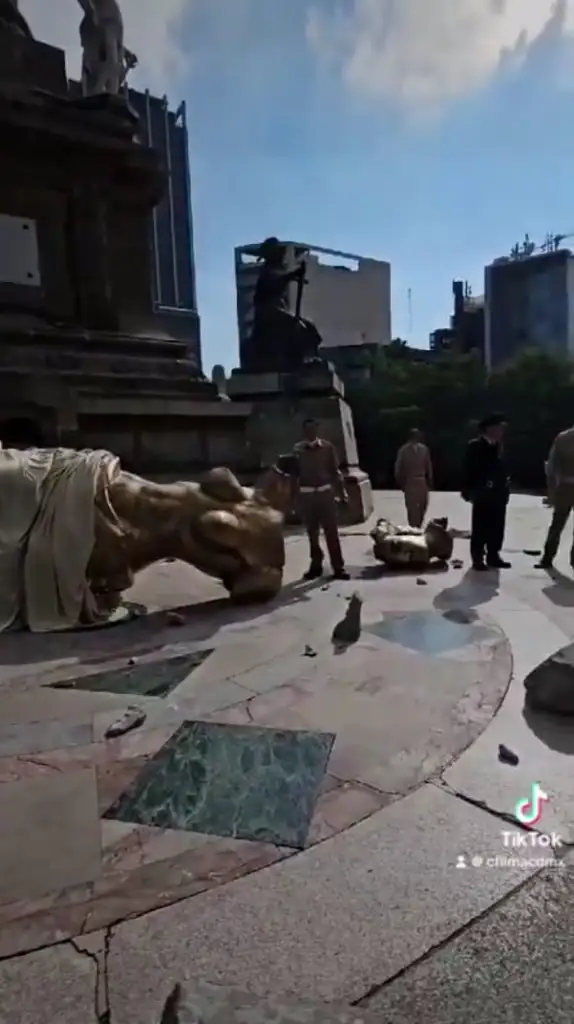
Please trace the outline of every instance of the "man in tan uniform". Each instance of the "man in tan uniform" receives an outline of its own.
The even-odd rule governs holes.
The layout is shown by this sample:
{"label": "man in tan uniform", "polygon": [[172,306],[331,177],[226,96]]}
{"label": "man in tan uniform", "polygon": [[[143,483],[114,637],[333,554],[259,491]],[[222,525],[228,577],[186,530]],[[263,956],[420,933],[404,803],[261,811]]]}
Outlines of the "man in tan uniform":
{"label": "man in tan uniform", "polygon": [[403,492],[409,525],[418,528],[422,526],[428,508],[429,492],[433,483],[433,474],[430,453],[423,441],[422,433],[417,429],[411,429],[408,441],[399,449],[396,459],[394,470],[395,479],[398,485]]}
{"label": "man in tan uniform", "polygon": [[323,552],[320,543],[320,531],[323,530],[334,577],[338,579],[349,579],[349,575],[345,568],[338,529],[337,512],[337,499],[346,504],[347,498],[335,448],[330,442],[318,437],[316,420],[308,419],[304,425],[304,439],[295,445],[294,452],[296,468],[294,474],[295,499],[308,535],[310,551],[310,567],[305,575],[305,579],[316,579],[322,576]]}
{"label": "man in tan uniform", "polygon": [[[538,568],[551,568],[559,546],[560,539],[570,514],[574,507],[574,428],[570,428],[557,435],[551,448],[546,468],[549,504],[553,507],[553,514],[541,559]],[[574,569],[574,541],[570,555],[570,564]]]}

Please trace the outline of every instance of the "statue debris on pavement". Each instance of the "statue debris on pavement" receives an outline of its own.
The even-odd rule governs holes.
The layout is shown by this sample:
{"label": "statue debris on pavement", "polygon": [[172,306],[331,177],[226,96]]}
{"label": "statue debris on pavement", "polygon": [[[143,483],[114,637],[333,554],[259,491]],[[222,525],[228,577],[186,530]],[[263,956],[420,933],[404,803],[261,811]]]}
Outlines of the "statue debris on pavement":
{"label": "statue debris on pavement", "polygon": [[398,527],[386,519],[379,519],[371,534],[374,544],[374,555],[376,559],[393,568],[423,569],[433,561],[447,563],[453,555],[453,537],[448,528],[448,519],[442,518],[430,520],[424,529],[405,526]]}
{"label": "statue debris on pavement", "polygon": [[[120,470],[110,486],[96,495],[95,545],[88,567],[88,579],[101,607],[112,610],[119,604],[122,592],[131,586],[136,572],[157,561],[169,558],[185,561],[209,576],[219,579],[235,601],[269,600],[280,592],[285,559],[283,513],[290,501],[290,480],[279,469],[271,468],[251,492],[242,487],[229,469],[210,470],[199,482],[181,482],[173,484],[157,484]],[[117,535],[117,519],[123,524],[122,536]]]}
{"label": "statue debris on pavement", "polygon": [[104,94],[117,94],[122,90],[128,74],[137,64],[137,57],[124,46],[124,27],[122,13],[117,0],[77,0],[85,13],[79,29],[82,52],[82,89],[85,96]]}
{"label": "statue debris on pavement", "polygon": [[278,460],[253,489],[244,489],[229,469],[213,469],[197,482],[155,483],[122,470],[118,457],[103,451],[34,448],[23,451],[3,448],[0,455],[0,632],[18,627],[37,632],[50,632],[106,622],[121,604],[122,593],[132,585],[136,573],[159,560],[180,560],[221,581],[233,601],[267,600],[275,597],[281,589],[285,559],[284,514],[291,501],[291,481]]}
{"label": "statue debris on pavement", "polygon": [[[254,323],[251,337],[242,354],[242,368],[250,373],[269,372],[293,372],[301,368],[304,363],[317,360],[321,337],[313,323],[299,315],[300,299],[305,281],[305,264],[302,260],[293,267],[287,267],[287,247],[273,236],[263,242],[259,249],[260,269],[254,295]],[[299,287],[299,296],[296,306],[296,312],[292,312],[289,295],[290,286],[295,283]]]}

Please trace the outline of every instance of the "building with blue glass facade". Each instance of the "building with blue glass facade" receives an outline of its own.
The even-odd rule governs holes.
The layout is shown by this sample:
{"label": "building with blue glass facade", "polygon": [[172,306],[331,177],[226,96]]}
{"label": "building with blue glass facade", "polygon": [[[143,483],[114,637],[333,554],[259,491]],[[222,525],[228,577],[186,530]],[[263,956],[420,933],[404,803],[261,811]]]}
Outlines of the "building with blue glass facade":
{"label": "building with blue glass facade", "polygon": [[485,267],[485,303],[484,307],[485,337],[485,361],[488,368],[495,367],[513,358],[523,349],[532,347],[574,355],[574,257],[568,249],[559,250],[516,258],[502,258]]}
{"label": "building with blue glass facade", "polygon": [[200,325],[197,302],[190,178],[188,152],[188,137],[185,102],[174,111],[170,110],[167,97],[154,97],[148,91],[142,92],[129,89],[129,102],[140,117],[140,134],[142,141],[159,152],[166,170],[167,182],[165,195],[153,212],[150,228],[150,244],[152,252],[154,302],[158,315],[168,331],[176,337],[189,342],[189,354],[201,370]]}

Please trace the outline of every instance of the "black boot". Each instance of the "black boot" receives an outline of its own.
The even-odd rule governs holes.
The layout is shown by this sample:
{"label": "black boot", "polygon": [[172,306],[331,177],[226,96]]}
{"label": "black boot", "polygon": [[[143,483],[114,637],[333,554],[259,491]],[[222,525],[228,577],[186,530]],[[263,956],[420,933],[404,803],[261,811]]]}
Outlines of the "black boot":
{"label": "black boot", "polygon": [[500,555],[494,555],[487,558],[487,568],[502,569],[511,568],[511,563],[501,558]]}
{"label": "black boot", "polygon": [[302,578],[305,580],[315,580],[321,578],[323,574],[323,569],[321,564],[311,564],[309,568]]}
{"label": "black boot", "polygon": [[349,572],[343,567],[333,571],[332,578],[335,580],[348,580],[351,578]]}

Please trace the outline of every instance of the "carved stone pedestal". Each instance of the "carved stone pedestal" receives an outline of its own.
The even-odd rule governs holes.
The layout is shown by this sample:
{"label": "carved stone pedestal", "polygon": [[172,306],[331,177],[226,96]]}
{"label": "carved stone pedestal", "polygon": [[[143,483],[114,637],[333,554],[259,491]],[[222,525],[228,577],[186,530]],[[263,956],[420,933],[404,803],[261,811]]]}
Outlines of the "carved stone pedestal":
{"label": "carved stone pedestal", "polygon": [[364,522],[373,511],[372,489],[368,476],[360,469],[351,410],[344,397],[344,386],[330,365],[322,362],[305,366],[296,374],[267,373],[251,374],[235,369],[227,383],[227,394],[231,400],[250,401],[253,411],[247,426],[248,436],[252,448],[262,465],[272,464],[279,454],[291,451],[295,443],[301,439],[304,421],[311,417],[317,420],[321,436],[333,443],[338,452],[349,497],[349,504],[341,509],[341,522],[348,525]]}

